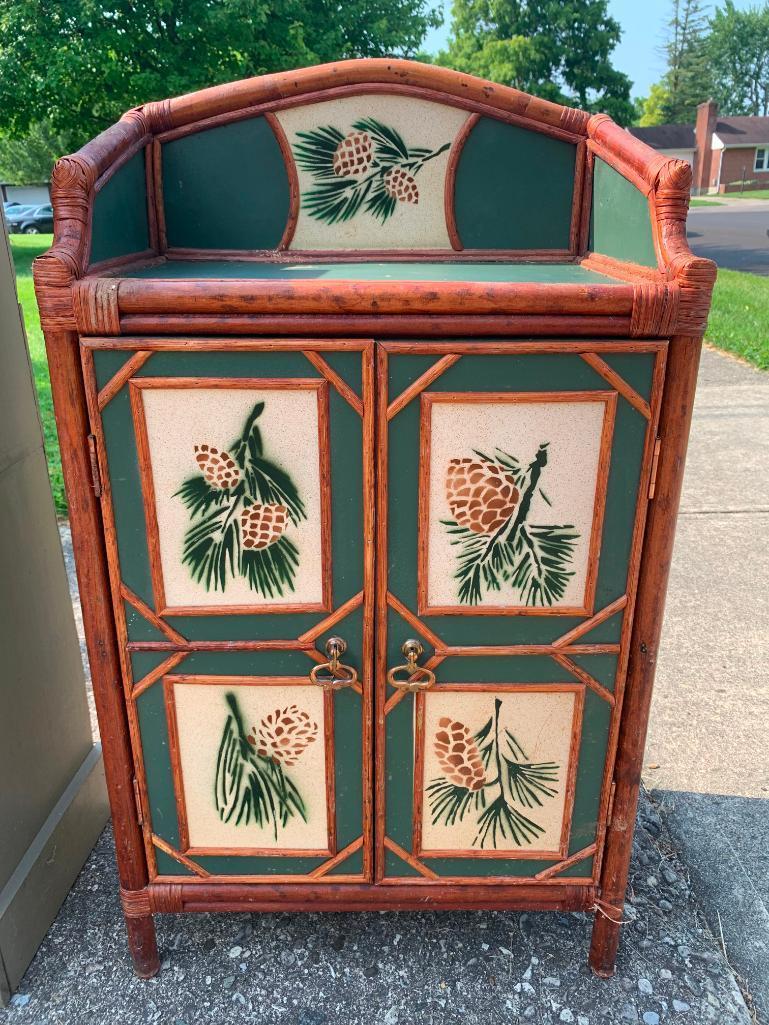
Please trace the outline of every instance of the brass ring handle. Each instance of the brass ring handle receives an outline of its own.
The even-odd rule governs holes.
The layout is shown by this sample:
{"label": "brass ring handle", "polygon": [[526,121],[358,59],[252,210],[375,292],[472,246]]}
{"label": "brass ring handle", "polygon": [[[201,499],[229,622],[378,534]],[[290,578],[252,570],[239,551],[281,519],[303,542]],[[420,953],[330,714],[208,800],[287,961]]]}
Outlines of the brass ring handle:
{"label": "brass ring handle", "polygon": [[352,686],[357,682],[358,676],[357,671],[354,667],[343,664],[339,661],[340,656],[347,650],[347,643],[341,637],[330,637],[325,646],[325,650],[329,658],[329,662],[317,664],[312,668],[309,675],[311,682],[327,690],[338,690]]}
{"label": "brass ring handle", "polygon": [[[407,660],[406,664],[393,667],[387,672],[387,680],[390,685],[400,690],[415,692],[427,689],[435,683],[436,678],[434,673],[427,668],[417,664],[417,660],[423,654],[423,646],[417,639],[408,639],[402,646],[401,650]],[[398,679],[395,675],[401,672],[408,674],[406,679]]]}

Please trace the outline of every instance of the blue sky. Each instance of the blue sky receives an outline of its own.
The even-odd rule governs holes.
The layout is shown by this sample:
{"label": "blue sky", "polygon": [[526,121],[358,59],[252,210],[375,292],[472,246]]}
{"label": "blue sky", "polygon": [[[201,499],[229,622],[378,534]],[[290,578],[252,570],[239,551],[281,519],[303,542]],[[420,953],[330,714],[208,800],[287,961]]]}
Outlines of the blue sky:
{"label": "blue sky", "polygon": [[[646,96],[651,84],[659,79],[664,69],[663,59],[657,51],[664,41],[666,23],[670,16],[671,0],[609,0],[610,14],[619,21],[623,29],[622,41],[614,52],[614,64],[634,81],[632,96]],[[451,0],[445,0],[444,9],[447,19],[441,28],[430,33],[426,40],[425,49],[429,52],[437,52],[446,42],[449,30]],[[736,0],[736,7],[743,9],[751,6],[751,0]],[[711,11],[716,5],[707,8]],[[753,6],[759,1],[753,0]]]}

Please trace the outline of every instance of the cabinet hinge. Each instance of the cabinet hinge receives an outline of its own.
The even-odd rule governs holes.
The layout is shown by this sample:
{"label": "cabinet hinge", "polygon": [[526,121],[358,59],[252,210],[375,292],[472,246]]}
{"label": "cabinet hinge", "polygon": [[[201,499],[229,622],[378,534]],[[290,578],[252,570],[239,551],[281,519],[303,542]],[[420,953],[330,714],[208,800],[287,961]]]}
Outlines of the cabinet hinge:
{"label": "cabinet hinge", "polygon": [[102,489],[98,458],[96,442],[96,438],[93,434],[89,434],[87,439],[88,444],[91,472],[93,490],[97,498],[101,498],[102,494]]}
{"label": "cabinet hinge", "polygon": [[140,826],[144,824],[144,819],[138,783],[137,779],[133,777],[133,785],[135,801],[137,812],[138,823]]}
{"label": "cabinet hinge", "polygon": [[649,500],[654,498],[656,483],[658,465],[661,445],[661,438],[658,437],[655,442],[652,460],[651,473],[649,482],[648,495]]}

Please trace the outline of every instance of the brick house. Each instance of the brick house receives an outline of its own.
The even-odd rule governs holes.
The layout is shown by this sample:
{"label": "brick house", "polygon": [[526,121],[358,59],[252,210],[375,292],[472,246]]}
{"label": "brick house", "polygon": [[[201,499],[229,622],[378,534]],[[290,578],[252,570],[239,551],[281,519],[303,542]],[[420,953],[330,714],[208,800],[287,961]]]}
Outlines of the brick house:
{"label": "brick house", "polygon": [[633,135],[664,154],[686,160],[693,165],[693,193],[724,193],[761,188],[769,188],[769,117],[740,116],[719,117],[716,103],[711,100],[698,106],[695,125],[674,124],[628,129]]}

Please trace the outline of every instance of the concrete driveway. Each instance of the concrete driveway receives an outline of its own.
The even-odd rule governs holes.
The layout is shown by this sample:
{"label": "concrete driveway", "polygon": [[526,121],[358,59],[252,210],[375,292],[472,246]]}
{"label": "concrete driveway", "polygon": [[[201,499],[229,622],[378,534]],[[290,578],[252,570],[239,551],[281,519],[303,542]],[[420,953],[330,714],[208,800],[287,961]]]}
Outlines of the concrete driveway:
{"label": "concrete driveway", "polygon": [[720,267],[769,276],[769,200],[745,200],[714,197],[714,201],[724,205],[709,207],[695,207],[690,210],[687,225],[687,236],[691,248],[697,255],[713,259]]}

